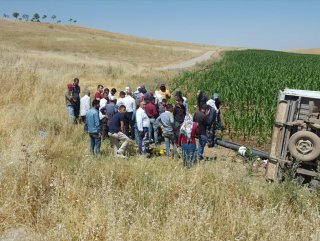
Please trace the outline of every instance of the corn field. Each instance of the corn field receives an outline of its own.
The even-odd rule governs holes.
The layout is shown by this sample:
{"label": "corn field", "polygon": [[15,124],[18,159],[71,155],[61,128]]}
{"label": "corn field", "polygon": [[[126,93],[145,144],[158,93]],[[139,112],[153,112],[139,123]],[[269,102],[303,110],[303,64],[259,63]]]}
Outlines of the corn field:
{"label": "corn field", "polygon": [[278,93],[285,88],[316,90],[320,90],[320,55],[309,55],[295,54],[273,51],[248,50],[244,51],[234,51],[226,52],[222,61],[207,65],[204,68],[184,73],[174,80],[174,88],[182,90],[188,98],[189,106],[196,105],[196,94],[198,90],[204,90],[208,97],[210,98],[214,92],[220,93],[220,97],[224,106],[222,112],[224,125],[226,129],[226,134],[232,139],[240,139],[255,145],[267,144],[271,136],[272,126],[273,125]]}

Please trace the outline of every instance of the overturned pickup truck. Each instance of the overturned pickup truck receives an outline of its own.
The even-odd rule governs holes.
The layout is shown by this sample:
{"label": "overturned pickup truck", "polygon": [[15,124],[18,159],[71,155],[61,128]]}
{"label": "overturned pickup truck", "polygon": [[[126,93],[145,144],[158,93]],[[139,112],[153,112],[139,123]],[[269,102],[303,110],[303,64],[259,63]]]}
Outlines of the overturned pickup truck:
{"label": "overturned pickup truck", "polygon": [[266,172],[266,178],[269,180],[282,180],[285,172],[290,168],[294,168],[296,174],[308,179],[320,180],[320,91],[313,91],[289,89],[285,89],[284,91],[280,91],[274,125],[272,134],[271,147],[269,154],[269,160]]}

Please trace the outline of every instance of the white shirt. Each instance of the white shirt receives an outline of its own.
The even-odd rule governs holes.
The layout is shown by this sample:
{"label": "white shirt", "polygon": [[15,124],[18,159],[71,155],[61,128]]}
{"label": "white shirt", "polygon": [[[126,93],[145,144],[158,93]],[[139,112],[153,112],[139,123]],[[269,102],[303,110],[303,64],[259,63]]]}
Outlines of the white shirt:
{"label": "white shirt", "polygon": [[87,111],[90,109],[91,105],[90,101],[90,97],[88,95],[84,95],[80,100],[80,116],[86,116]]}
{"label": "white shirt", "polygon": [[142,108],[138,108],[138,110],[136,112],[136,117],[137,127],[140,132],[143,131],[143,127],[145,127],[149,128],[150,124],[150,121],[146,113]]}
{"label": "white shirt", "polygon": [[126,111],[129,112],[135,112],[136,110],[136,103],[134,98],[129,95],[126,96],[126,97],[122,99],[121,103],[126,106]]}
{"label": "white shirt", "polygon": [[208,105],[216,111],[217,111],[217,108],[215,104],[215,101],[211,99],[210,99],[205,103]]}
{"label": "white shirt", "polygon": [[116,104],[119,108],[120,105],[124,105],[124,101],[123,103],[124,98],[121,98],[121,97],[117,99],[117,103]]}
{"label": "white shirt", "polygon": [[107,99],[103,98],[101,99],[100,100],[99,116],[100,120],[104,118],[106,116],[104,115],[100,112],[100,110],[104,107],[105,107],[107,103]]}
{"label": "white shirt", "polygon": [[109,97],[108,95],[109,100],[113,100],[117,98],[116,97],[115,95],[111,95],[111,93],[109,93]]}

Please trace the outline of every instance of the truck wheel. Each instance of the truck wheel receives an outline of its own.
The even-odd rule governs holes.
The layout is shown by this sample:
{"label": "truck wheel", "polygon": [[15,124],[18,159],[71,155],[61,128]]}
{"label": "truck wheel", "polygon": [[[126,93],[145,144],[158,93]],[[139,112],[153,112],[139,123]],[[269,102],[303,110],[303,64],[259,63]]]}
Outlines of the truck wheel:
{"label": "truck wheel", "polygon": [[315,133],[308,131],[300,131],[295,133],[291,136],[289,140],[288,147],[289,151],[293,157],[300,161],[312,161],[318,158],[320,154],[320,139]]}

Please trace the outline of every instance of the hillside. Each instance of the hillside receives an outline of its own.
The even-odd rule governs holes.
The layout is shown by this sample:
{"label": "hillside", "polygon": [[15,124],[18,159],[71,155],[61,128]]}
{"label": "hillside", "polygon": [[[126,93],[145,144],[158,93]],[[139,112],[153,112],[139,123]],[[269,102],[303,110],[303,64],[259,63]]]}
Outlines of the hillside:
{"label": "hillside", "polygon": [[313,48],[311,49],[305,49],[289,50],[288,52],[303,54],[311,54],[320,55],[320,49],[318,48]]}
{"label": "hillside", "polygon": [[36,23],[15,21],[0,20],[0,27],[1,31],[0,40],[0,46],[5,47],[10,47],[16,50],[21,50],[30,52],[34,54],[49,54],[49,57],[59,57],[67,62],[80,61],[84,58],[88,62],[96,60],[94,63],[122,62],[130,64],[136,64],[144,66],[161,66],[167,64],[181,62],[200,55],[209,50],[217,49],[217,47],[175,42],[171,41],[163,41],[140,38],[114,33],[74,26],[70,26],[55,24]]}

